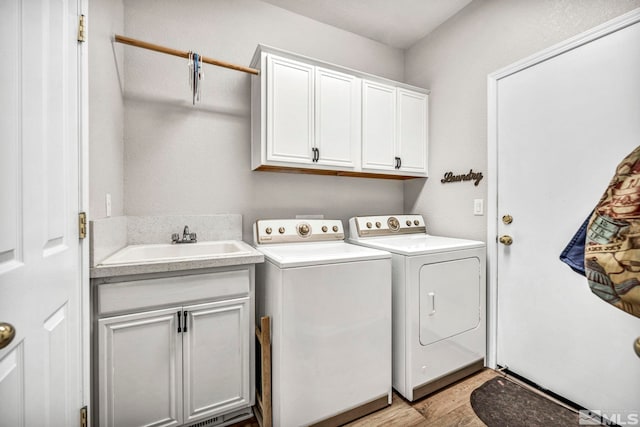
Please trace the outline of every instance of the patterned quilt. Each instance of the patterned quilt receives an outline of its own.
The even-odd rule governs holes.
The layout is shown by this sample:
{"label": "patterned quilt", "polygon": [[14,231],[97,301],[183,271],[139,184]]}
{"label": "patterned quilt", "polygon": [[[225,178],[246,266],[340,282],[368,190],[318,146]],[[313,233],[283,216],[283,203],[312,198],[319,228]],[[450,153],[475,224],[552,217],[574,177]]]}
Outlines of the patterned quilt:
{"label": "patterned quilt", "polygon": [[614,176],[588,221],[584,251],[584,269],[591,291],[604,300],[633,315],[640,317],[640,145],[618,165]]}

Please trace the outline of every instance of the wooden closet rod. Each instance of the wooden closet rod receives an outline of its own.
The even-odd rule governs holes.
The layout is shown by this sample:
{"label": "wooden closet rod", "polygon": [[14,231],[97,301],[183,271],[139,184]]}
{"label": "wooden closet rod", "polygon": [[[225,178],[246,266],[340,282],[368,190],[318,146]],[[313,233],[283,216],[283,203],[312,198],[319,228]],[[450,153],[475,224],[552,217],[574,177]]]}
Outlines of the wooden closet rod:
{"label": "wooden closet rod", "polygon": [[[189,58],[189,52],[177,50],[127,37],[116,34],[115,39],[116,42],[159,52],[184,58]],[[202,56],[202,62],[235,70],[257,75],[259,74],[259,70],[234,64]]]}

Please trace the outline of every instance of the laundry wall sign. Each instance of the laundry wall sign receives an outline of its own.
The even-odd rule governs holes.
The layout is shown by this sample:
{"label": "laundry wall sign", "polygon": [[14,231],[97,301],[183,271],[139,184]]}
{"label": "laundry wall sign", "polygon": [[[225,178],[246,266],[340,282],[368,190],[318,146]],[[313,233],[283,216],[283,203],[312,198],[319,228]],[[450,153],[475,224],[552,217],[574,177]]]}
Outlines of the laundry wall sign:
{"label": "laundry wall sign", "polygon": [[452,171],[446,172],[440,182],[444,184],[447,183],[467,181],[473,181],[475,186],[478,186],[480,182],[483,178],[482,172],[474,172],[471,168],[468,173],[456,174]]}

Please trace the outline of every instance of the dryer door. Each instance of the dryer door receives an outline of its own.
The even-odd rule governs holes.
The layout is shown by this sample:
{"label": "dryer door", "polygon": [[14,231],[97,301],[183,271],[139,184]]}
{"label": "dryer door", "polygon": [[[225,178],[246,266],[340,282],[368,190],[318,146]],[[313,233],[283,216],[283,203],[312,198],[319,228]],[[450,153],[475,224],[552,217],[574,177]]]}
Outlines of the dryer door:
{"label": "dryer door", "polygon": [[425,346],[475,328],[480,324],[480,314],[481,306],[480,291],[481,287],[480,280],[481,272],[480,260],[474,257],[422,265],[420,270],[419,279],[420,333],[420,343]]}

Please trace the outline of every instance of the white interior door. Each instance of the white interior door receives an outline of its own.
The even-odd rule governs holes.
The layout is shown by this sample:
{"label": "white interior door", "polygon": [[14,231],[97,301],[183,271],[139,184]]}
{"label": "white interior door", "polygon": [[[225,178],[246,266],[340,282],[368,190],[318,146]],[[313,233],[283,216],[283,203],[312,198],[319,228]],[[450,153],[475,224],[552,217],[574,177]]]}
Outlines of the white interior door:
{"label": "white interior door", "polygon": [[78,0],[37,1],[3,0],[0,4],[0,117],[0,322],[11,323],[17,332],[13,341],[0,351],[0,426],[77,426],[83,395],[80,339],[80,247],[78,238],[79,180],[78,44],[77,39]]}
{"label": "white interior door", "polygon": [[[637,410],[640,399],[640,360],[633,352],[633,342],[640,334],[640,320],[604,302],[591,293],[586,280],[559,260],[560,253],[598,202],[614,173],[618,163],[640,143],[640,24],[636,23],[600,38],[594,36],[586,43],[574,43],[573,48],[559,55],[555,52],[539,63],[526,65],[496,82],[497,110],[497,235],[511,235],[513,242],[511,246],[497,244],[497,363],[587,408],[615,411]],[[510,225],[500,219],[507,214],[514,218]]]}

